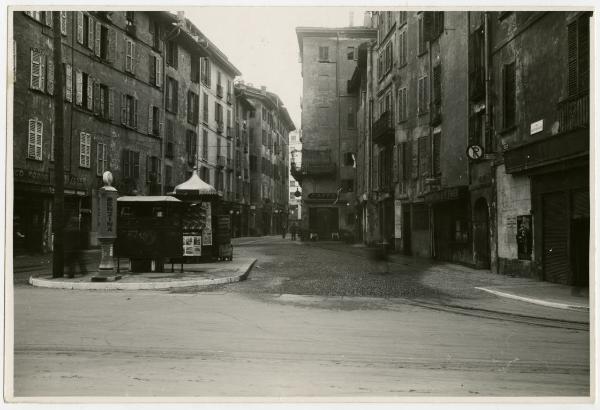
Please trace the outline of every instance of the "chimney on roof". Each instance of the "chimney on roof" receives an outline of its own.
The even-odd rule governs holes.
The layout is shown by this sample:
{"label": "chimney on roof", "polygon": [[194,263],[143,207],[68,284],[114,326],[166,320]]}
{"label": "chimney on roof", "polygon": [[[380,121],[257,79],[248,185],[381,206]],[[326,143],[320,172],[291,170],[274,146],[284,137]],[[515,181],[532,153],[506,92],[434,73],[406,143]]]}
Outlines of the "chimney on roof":
{"label": "chimney on roof", "polygon": [[267,87],[263,85],[262,87],[261,85],[261,94],[266,95],[267,89]]}
{"label": "chimney on roof", "polygon": [[354,13],[355,12],[351,11],[349,13],[349,27],[353,27],[354,21]]}

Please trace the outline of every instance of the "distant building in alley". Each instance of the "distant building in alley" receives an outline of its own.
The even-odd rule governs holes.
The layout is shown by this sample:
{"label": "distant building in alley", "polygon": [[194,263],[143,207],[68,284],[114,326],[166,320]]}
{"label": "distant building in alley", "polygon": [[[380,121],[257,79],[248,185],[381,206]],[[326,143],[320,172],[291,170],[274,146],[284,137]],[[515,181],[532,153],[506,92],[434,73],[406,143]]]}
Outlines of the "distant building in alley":
{"label": "distant building in alley", "polygon": [[290,132],[289,139],[289,156],[290,164],[289,187],[289,222],[295,222],[298,227],[302,218],[302,213],[301,186],[299,182],[294,179],[293,175],[290,174],[293,167],[301,166],[302,150],[301,136],[299,131]]}
{"label": "distant building in alley", "polygon": [[356,118],[357,109],[355,97],[348,92],[348,85],[357,64],[359,44],[376,37],[376,31],[367,27],[327,28],[300,27],[296,29],[300,52],[303,82],[302,129],[302,165],[293,169],[293,177],[301,183],[304,208],[302,227],[306,234],[330,239],[342,235],[354,235],[357,228],[357,215],[355,210],[356,152],[358,134]]}
{"label": "distant building in alley", "polygon": [[281,99],[274,93],[267,91],[266,87],[257,88],[249,84],[239,82],[236,86],[238,95],[248,101],[252,107],[248,113],[248,121],[247,125],[249,150],[250,187],[249,234],[254,235],[279,234],[283,226],[287,226],[288,214],[288,188],[289,184],[288,175],[289,163],[288,140],[289,134],[295,127]]}

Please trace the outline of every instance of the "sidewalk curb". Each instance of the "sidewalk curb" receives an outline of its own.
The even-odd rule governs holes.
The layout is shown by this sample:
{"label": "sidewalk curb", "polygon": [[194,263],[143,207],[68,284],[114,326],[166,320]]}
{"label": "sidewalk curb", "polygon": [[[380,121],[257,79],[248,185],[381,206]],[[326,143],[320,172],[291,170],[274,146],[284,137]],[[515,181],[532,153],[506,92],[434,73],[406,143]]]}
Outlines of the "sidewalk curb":
{"label": "sidewalk curb", "polygon": [[140,282],[128,283],[116,281],[114,282],[71,282],[51,280],[42,278],[36,278],[32,276],[28,279],[31,286],[57,289],[80,290],[164,290],[195,286],[206,286],[224,284],[242,281],[246,279],[257,260],[253,259],[246,269],[246,270],[236,275],[214,279],[202,279],[184,280],[168,282]]}
{"label": "sidewalk curb", "polygon": [[564,303],[557,302],[553,302],[541,299],[519,296],[511,293],[503,292],[483,287],[474,287],[476,289],[490,293],[500,297],[502,297],[522,301],[528,303],[549,307],[568,310],[572,310],[589,312],[589,307],[582,305],[575,305]]}

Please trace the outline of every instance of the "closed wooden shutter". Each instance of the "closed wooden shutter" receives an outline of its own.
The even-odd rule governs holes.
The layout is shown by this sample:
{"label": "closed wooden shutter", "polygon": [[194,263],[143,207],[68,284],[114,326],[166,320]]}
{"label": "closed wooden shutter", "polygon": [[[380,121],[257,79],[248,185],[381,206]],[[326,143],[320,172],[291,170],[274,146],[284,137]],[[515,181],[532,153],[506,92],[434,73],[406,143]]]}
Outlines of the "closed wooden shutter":
{"label": "closed wooden shutter", "polygon": [[569,221],[567,213],[567,202],[565,192],[555,192],[542,195],[543,239],[543,256],[544,279],[551,282],[564,284],[568,284],[569,273],[568,246],[568,225]]}
{"label": "closed wooden shutter", "polygon": [[577,45],[578,65],[578,88],[579,92],[586,91],[589,89],[589,46],[589,18],[586,14],[578,19]]}
{"label": "closed wooden shutter", "polygon": [[577,80],[578,76],[577,69],[577,22],[573,22],[567,26],[567,33],[568,55],[568,91],[569,95],[575,95],[577,92]]}
{"label": "closed wooden shutter", "polygon": [[394,145],[392,154],[393,160],[393,182],[398,182],[399,180],[400,157],[399,155],[400,145]]}
{"label": "closed wooden shutter", "polygon": [[76,74],[75,79],[76,77],[75,85],[76,97],[75,101],[77,105],[81,106],[83,101],[83,76],[81,71],[80,70],[76,70]]}
{"label": "closed wooden shutter", "polygon": [[30,56],[31,67],[30,70],[30,87],[33,89],[40,90],[41,64],[41,53],[36,49],[31,49]]}
{"label": "closed wooden shutter", "polygon": [[152,55],[149,55],[149,60],[148,58],[149,64],[149,80],[150,84],[155,85],[156,85],[156,73],[157,75],[156,68],[157,60],[156,56]]}
{"label": "closed wooden shutter", "polygon": [[72,102],[72,87],[73,83],[72,74],[72,66],[68,64],[65,64],[64,69],[65,67],[65,100],[69,102]]}
{"label": "closed wooden shutter", "polygon": [[441,65],[439,64],[434,67],[433,72],[433,103],[437,105],[441,103]]}
{"label": "closed wooden shutter", "polygon": [[60,26],[62,36],[67,34],[67,13],[66,11],[62,11],[61,13],[60,11]]}
{"label": "closed wooden shutter", "polygon": [[441,145],[441,133],[435,133],[433,136],[433,169],[434,175],[437,175],[441,173],[440,155]]}
{"label": "closed wooden shutter", "polygon": [[101,33],[102,25],[99,21],[94,21],[95,31],[95,44],[94,51],[96,56],[99,57],[101,56]]}
{"label": "closed wooden shutter", "polygon": [[81,44],[83,44],[84,40],[84,33],[83,16],[83,12],[79,11],[77,12],[76,13],[77,33],[77,42]]}
{"label": "closed wooden shutter", "polygon": [[123,173],[123,177],[126,178],[130,177],[130,151],[126,149],[125,148],[122,152],[122,161]]}
{"label": "closed wooden shutter", "polygon": [[112,29],[109,29],[108,49],[108,53],[107,57],[109,62],[113,64],[117,63],[116,62],[116,56],[117,38],[117,34],[116,30]]}
{"label": "closed wooden shutter", "polygon": [[127,124],[127,95],[125,94],[121,94],[121,116],[120,121],[121,119],[121,124]]}
{"label": "closed wooden shutter", "polygon": [[88,15],[87,22],[88,20],[87,45],[88,49],[93,50],[94,50],[94,43],[95,45],[94,38],[94,31],[95,27],[94,23],[94,19],[89,16]]}
{"label": "closed wooden shutter", "polygon": [[108,97],[108,112],[109,120],[113,120],[115,117],[114,111],[115,107],[115,92],[114,88],[110,88],[109,90]]}
{"label": "closed wooden shutter", "polygon": [[155,63],[156,77],[156,81],[155,85],[159,87],[161,87],[162,83],[162,61],[161,57],[155,57]]}
{"label": "closed wooden shutter", "polygon": [[148,134],[151,135],[153,134],[153,120],[154,122],[153,115],[153,106],[154,105],[150,104],[148,106]]}
{"label": "closed wooden shutter", "polygon": [[47,63],[47,85],[46,89],[49,94],[53,96],[54,90],[54,64],[52,58],[48,58]]}
{"label": "closed wooden shutter", "polygon": [[91,111],[93,110],[93,105],[94,99],[93,101],[94,95],[94,80],[91,76],[87,75],[87,85],[86,83],[87,91],[87,95],[86,108]]}

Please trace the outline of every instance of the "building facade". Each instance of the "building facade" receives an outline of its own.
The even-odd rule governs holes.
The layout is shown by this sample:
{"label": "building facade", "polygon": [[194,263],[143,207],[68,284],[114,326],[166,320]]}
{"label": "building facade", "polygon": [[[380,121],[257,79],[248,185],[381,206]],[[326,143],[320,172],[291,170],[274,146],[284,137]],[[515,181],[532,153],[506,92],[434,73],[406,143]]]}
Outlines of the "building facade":
{"label": "building facade", "polygon": [[301,136],[299,131],[294,131],[289,134],[289,150],[290,172],[288,176],[289,182],[289,224],[295,223],[299,228],[302,215],[301,184],[295,180],[291,174],[292,167],[301,166],[302,150]]}
{"label": "building facade", "polygon": [[267,91],[266,87],[257,88],[249,84],[240,82],[236,85],[240,97],[245,99],[251,107],[248,112],[247,128],[248,134],[248,158],[250,175],[249,192],[250,203],[248,221],[250,235],[257,235],[280,234],[283,228],[287,229],[288,216],[289,156],[288,148],[289,142],[289,134],[295,127],[281,99],[274,93]]}
{"label": "building facade", "polygon": [[[116,187],[121,195],[159,195],[171,192],[176,185],[186,180],[196,167],[201,178],[217,188],[223,195],[223,210],[232,214],[234,235],[247,234],[249,191],[248,160],[244,156],[244,117],[250,110],[237,107],[233,81],[240,73],[221,51],[192,23],[180,13],[131,11],[99,12],[69,11],[60,13],[64,88],[65,230],[87,246],[96,246],[97,192],[102,185],[102,173],[108,170],[113,173]],[[16,252],[46,252],[52,250],[52,215],[54,172],[53,154],[54,76],[52,13],[41,11],[13,12],[13,56],[12,84],[14,107],[13,123],[14,213],[14,246]]]}
{"label": "building facade", "polygon": [[326,28],[298,27],[296,31],[299,45],[303,80],[302,115],[302,167],[292,169],[292,176],[301,183],[304,212],[302,220],[302,229],[305,236],[327,238],[345,236],[355,236],[358,228],[355,199],[356,159],[358,134],[356,116],[357,111],[356,98],[347,88],[356,67],[360,43],[376,37],[376,31],[368,27]]}
{"label": "building facade", "polygon": [[[366,39],[358,46],[358,60],[347,87],[356,107],[357,128],[356,159],[357,176],[355,198],[359,240],[369,244],[383,244],[407,254],[460,263],[504,274],[526,276],[563,284],[588,285],[589,214],[589,12],[503,12],[371,11],[369,26],[376,30],[376,38]],[[327,87],[335,87],[335,81],[324,84],[327,73],[320,65],[330,29],[298,29],[304,76],[303,121],[304,155],[302,167],[296,171],[303,182],[304,198],[310,203],[310,192],[317,192],[313,199],[325,201],[330,197],[320,194],[323,184],[337,184],[336,162],[329,159],[332,146],[327,133],[319,130],[319,116],[332,99]],[[310,169],[310,155],[315,155],[317,167]],[[305,31],[316,37],[309,47]],[[312,47],[312,55],[307,58],[306,51]]]}

